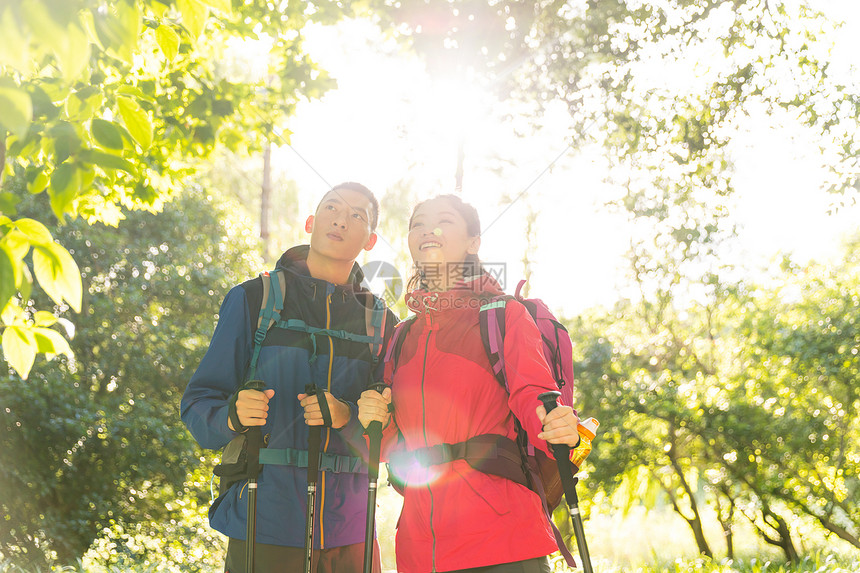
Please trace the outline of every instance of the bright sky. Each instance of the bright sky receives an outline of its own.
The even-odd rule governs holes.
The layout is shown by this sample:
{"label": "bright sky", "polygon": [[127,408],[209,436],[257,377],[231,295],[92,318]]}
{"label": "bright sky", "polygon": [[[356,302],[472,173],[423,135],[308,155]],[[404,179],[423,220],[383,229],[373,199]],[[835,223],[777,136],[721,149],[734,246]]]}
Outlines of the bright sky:
{"label": "bright sky", "polygon": [[[311,213],[320,194],[333,184],[347,180],[361,181],[381,197],[400,181],[407,181],[420,197],[453,191],[458,137],[465,137],[465,174],[462,196],[480,210],[483,225],[482,260],[507,264],[507,292],[512,292],[523,272],[522,260],[527,245],[525,219],[530,208],[537,212],[536,249],[530,256],[533,262],[532,294],[544,298],[551,306],[569,316],[595,304],[611,304],[622,292],[629,232],[623,221],[610,214],[603,203],[614,192],[602,182],[601,158],[568,150],[571,122],[563,108],[550,108],[538,132],[529,136],[527,116],[468,86],[432,82],[418,58],[402,53],[395,41],[383,38],[372,24],[358,21],[310,31],[306,45],[314,58],[338,81],[338,87],[316,103],[302,104],[290,124],[292,149],[284,145],[275,153],[275,164],[283,177],[297,181],[302,192],[299,213]],[[818,150],[810,146],[803,130],[780,117],[751,117],[747,132],[733,143],[738,204],[735,214],[742,227],[736,261],[750,269],[763,268],[778,252],[790,252],[801,261],[835,256],[842,233],[858,227],[860,208],[844,209],[834,216],[826,214],[831,199],[821,190],[827,175]],[[860,4],[854,0],[819,0],[823,7],[849,22],[840,34],[833,58],[848,67],[860,51]],[[393,261],[394,254],[383,239],[366,260]],[[509,209],[499,203],[502,196],[519,197]],[[511,114],[509,119],[499,119],[502,110]]]}

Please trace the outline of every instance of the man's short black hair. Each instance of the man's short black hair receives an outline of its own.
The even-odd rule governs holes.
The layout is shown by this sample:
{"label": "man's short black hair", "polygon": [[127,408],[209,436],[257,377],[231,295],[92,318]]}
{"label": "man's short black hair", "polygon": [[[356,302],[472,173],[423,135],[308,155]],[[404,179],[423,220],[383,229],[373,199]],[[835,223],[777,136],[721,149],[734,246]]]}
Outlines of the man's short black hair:
{"label": "man's short black hair", "polygon": [[334,187],[325,193],[317,207],[317,210],[328,195],[341,189],[348,189],[362,194],[371,202],[371,231],[374,232],[377,226],[379,215],[379,204],[377,199],[373,193],[365,186],[356,182],[344,182],[334,186]]}

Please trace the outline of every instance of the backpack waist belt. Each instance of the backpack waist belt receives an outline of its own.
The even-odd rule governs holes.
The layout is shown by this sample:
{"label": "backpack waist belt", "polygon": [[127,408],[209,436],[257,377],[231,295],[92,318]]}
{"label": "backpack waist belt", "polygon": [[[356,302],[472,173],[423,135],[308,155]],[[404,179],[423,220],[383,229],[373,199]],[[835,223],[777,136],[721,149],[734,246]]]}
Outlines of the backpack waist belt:
{"label": "backpack waist belt", "polygon": [[483,434],[462,442],[451,444],[444,443],[429,447],[402,452],[394,452],[390,457],[389,466],[395,480],[405,485],[405,479],[411,468],[439,465],[461,459],[465,460],[472,468],[487,474],[499,476],[529,487],[529,482],[525,472],[519,446],[512,439],[496,434]]}
{"label": "backpack waist belt", "polygon": [[[308,468],[308,451],[289,448],[280,449],[266,448],[259,451],[259,460],[261,464],[270,465],[283,465],[304,468]],[[368,468],[362,458],[324,452],[320,452],[320,471],[330,471],[336,473],[366,473]]]}

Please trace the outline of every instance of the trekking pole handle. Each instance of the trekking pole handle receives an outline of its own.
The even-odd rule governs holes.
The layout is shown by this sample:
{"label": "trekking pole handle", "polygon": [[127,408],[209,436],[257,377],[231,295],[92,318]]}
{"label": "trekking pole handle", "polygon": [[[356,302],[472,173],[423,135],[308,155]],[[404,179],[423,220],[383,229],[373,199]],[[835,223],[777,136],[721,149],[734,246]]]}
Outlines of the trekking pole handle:
{"label": "trekking pole handle", "polygon": [[[373,421],[368,424],[366,431],[368,436],[381,436],[382,428],[382,423],[378,421]],[[377,382],[370,385],[369,388],[376,391],[377,393],[382,394],[386,386],[383,382]]]}
{"label": "trekking pole handle", "polygon": [[242,389],[244,390],[247,389],[259,391],[264,391],[266,386],[264,381],[260,380],[250,380],[246,382]]}
{"label": "trekking pole handle", "polygon": [[[548,414],[557,407],[557,400],[561,395],[561,393],[557,391],[547,391],[539,395],[538,398],[542,403],[547,414]],[[569,457],[570,447],[565,444],[550,444],[555,455],[556,459],[566,459]]]}
{"label": "trekking pole handle", "polygon": [[542,403],[547,414],[557,407],[557,400],[561,395],[561,393],[557,391],[548,391],[540,394],[538,398]]}

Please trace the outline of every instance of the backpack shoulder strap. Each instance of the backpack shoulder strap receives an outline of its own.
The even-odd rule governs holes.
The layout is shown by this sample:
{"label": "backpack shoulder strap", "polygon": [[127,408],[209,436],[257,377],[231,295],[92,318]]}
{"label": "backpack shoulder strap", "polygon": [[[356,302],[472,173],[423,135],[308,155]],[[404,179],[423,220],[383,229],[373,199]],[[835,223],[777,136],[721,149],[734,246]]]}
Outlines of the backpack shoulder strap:
{"label": "backpack shoulder strap", "polygon": [[286,294],[286,288],[283,270],[277,269],[261,273],[262,290],[261,307],[258,315],[257,328],[254,335],[254,346],[248,372],[248,380],[255,379],[257,363],[263,342],[269,329],[280,320]]}
{"label": "backpack shoulder strap", "polygon": [[398,323],[394,328],[393,334],[388,343],[384,358],[385,372],[384,377],[389,384],[393,376],[404,340],[409,329],[415,321],[414,315]]}
{"label": "backpack shoulder strap", "polygon": [[480,331],[483,344],[495,376],[501,385],[507,390],[509,389],[504,367],[505,312],[507,303],[512,297],[505,295],[501,295],[493,298],[481,306],[479,313]]}
{"label": "backpack shoulder strap", "polygon": [[372,300],[372,304],[366,304],[365,318],[367,335],[373,340],[369,343],[373,364],[377,364],[382,350],[386,324],[387,315],[386,308],[381,299],[369,293],[368,296]]}

